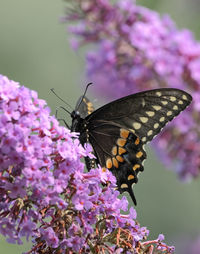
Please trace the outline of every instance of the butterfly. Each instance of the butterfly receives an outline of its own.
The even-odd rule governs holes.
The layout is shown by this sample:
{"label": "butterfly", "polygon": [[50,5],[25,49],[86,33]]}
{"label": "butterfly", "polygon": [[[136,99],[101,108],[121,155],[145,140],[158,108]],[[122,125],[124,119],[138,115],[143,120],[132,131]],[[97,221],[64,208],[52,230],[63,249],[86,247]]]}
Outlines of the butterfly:
{"label": "butterfly", "polygon": [[138,174],[144,170],[143,162],[146,158],[146,153],[144,149],[144,145],[151,140],[161,131],[164,126],[182,111],[191,103],[192,97],[184,91],[172,88],[164,88],[141,92],[127,96],[111,102],[103,106],[96,110],[94,110],[92,103],[88,100],[85,94],[79,98],[75,110],[71,113],[72,121],[71,130],[80,133],[79,139],[81,144],[91,143],[96,159],[85,158],[87,169],[89,170],[98,164],[110,170],[116,177],[118,189],[121,193],[127,191],[130,195],[135,205],[137,204],[132,185],[138,183]]}

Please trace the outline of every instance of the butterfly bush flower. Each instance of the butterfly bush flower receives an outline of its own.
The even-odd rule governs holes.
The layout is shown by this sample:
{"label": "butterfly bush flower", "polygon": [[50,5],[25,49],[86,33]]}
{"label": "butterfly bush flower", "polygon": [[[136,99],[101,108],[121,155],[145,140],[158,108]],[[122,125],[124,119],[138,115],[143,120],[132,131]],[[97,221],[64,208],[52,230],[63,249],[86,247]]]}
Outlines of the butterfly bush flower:
{"label": "butterfly bush flower", "polygon": [[162,159],[168,166],[176,165],[176,170],[179,176],[183,179],[187,179],[198,176],[200,172],[200,136],[197,131],[200,118],[200,94],[200,43],[195,40],[191,32],[185,29],[178,30],[172,20],[166,15],[162,17],[157,13],[144,7],[138,5],[132,0],[120,0],[114,3],[108,0],[77,0],[70,4],[71,9],[68,8],[68,14],[62,19],[65,21],[78,21],[78,23],[69,27],[70,32],[75,35],[72,41],[72,46],[76,49],[81,46],[87,44],[92,43],[96,45],[95,50],[90,50],[87,54],[87,72],[89,80],[95,83],[96,92],[111,99],[117,98],[140,91],[157,88],[170,87],[182,89],[188,91],[193,97],[193,103],[189,109],[171,123],[160,135],[154,142],[154,146]]}
{"label": "butterfly bush flower", "polygon": [[[57,121],[50,113],[45,101],[38,99],[37,93],[10,80],[6,77],[0,75],[0,204],[0,233],[11,243],[22,244],[22,237],[33,241],[33,247],[28,253],[142,253],[152,253],[158,250],[162,253],[173,253],[174,247],[167,246],[163,241],[163,237],[150,241],[146,240],[149,232],[145,227],[141,227],[136,219],[136,211],[132,207],[128,212],[128,201],[124,196],[120,201],[118,197],[119,193],[116,189],[116,180],[110,171],[101,168],[93,169],[89,172],[84,172],[84,164],[80,161],[82,157],[87,156],[92,157],[90,146],[82,147],[78,139],[78,134],[60,126]],[[119,210],[123,210],[127,214],[121,214]]]}

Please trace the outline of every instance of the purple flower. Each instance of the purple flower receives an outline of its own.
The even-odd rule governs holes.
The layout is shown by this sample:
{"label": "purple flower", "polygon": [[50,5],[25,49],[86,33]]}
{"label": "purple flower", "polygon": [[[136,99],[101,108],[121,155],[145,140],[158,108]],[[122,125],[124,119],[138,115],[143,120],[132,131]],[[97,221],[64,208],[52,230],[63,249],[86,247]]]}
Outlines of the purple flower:
{"label": "purple flower", "polygon": [[26,236],[26,239],[28,242],[29,238],[30,237],[33,235],[33,232],[36,228],[36,224],[33,222],[29,220],[26,220],[28,221],[24,221],[21,225],[20,224],[21,228],[19,236],[21,237]]}
{"label": "purple flower", "polygon": [[165,237],[164,236],[163,234],[159,234],[158,239],[159,241],[163,241]]}
{"label": "purple flower", "polygon": [[131,207],[129,211],[131,213],[129,215],[131,220],[132,218],[133,220],[136,219],[137,215],[135,208],[134,210],[133,207]]}
{"label": "purple flower", "polygon": [[[80,210],[86,209],[87,210],[91,209],[93,205],[92,202],[88,199],[88,195],[86,194],[84,195],[83,193],[81,196],[80,191],[72,200],[72,201],[74,205],[76,210],[77,208],[78,212]],[[84,193],[84,190],[83,191]]]}
{"label": "purple flower", "polygon": [[24,198],[24,197],[26,194],[25,185],[25,181],[22,180],[18,178],[18,180],[16,177],[16,181],[13,183],[8,183],[10,182],[5,183],[4,188],[5,186],[5,189],[9,190],[8,196],[12,199],[18,198],[19,197]]}
{"label": "purple flower", "polygon": [[[87,253],[96,248],[100,248],[104,252],[113,250],[113,253],[120,253],[120,249],[135,251],[136,246],[146,245],[143,241],[149,233],[145,227],[141,227],[136,220],[136,212],[133,207],[128,212],[128,202],[126,198],[118,199],[119,192],[115,190],[117,181],[110,171],[99,167],[88,172],[84,172],[84,164],[80,161],[83,156],[93,157],[90,146],[82,147],[77,137],[78,135],[59,125],[55,118],[49,115],[49,110],[44,101],[38,99],[36,93],[11,81],[4,76],[0,76],[0,162],[1,166],[0,183],[0,232],[9,242],[21,244],[21,238],[32,239],[34,243],[30,253],[56,253],[69,251],[75,253]],[[162,242],[155,240],[155,248],[159,249]],[[121,209],[128,214],[121,215]]]}
{"label": "purple flower", "polygon": [[77,252],[81,249],[84,244],[84,238],[78,237],[79,236],[75,236],[71,237],[68,239],[64,241],[63,240],[63,245],[67,245],[66,246],[68,250],[69,248]]}
{"label": "purple flower", "polygon": [[52,246],[53,248],[57,248],[59,245],[59,240],[55,233],[56,232],[52,229],[54,228],[48,227],[50,228],[42,229],[40,230],[42,237],[46,242],[49,245],[47,246]]}
{"label": "purple flower", "polygon": [[[73,13],[66,15],[65,20],[78,21],[78,24],[70,27],[70,31],[74,36],[73,40],[77,40],[76,47],[90,43],[96,44],[95,49],[87,53],[87,73],[89,80],[92,80],[95,84],[94,88],[97,94],[112,99],[118,98],[132,93],[144,90],[163,87],[173,87],[182,89],[190,92],[194,99],[193,105],[166,128],[153,144],[162,159],[168,166],[173,163],[177,166],[175,170],[182,179],[188,179],[198,176],[200,172],[199,153],[200,135],[196,132],[200,120],[199,115],[200,71],[200,43],[195,40],[191,32],[187,30],[178,30],[172,20],[166,15],[162,17],[154,11],[138,5],[133,0],[120,0],[113,4],[107,0],[103,1],[97,0],[93,1],[89,0],[85,6],[82,1],[78,0],[80,10]],[[187,161],[191,161],[190,167]]]}

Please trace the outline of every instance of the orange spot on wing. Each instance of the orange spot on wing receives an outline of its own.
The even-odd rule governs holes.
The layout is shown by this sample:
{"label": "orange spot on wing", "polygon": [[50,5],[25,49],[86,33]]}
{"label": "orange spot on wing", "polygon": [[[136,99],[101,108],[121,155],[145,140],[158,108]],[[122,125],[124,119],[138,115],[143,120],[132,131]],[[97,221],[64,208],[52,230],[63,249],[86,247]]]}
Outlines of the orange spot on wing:
{"label": "orange spot on wing", "polygon": [[140,143],[140,139],[137,137],[135,141],[135,145],[138,145]]}
{"label": "orange spot on wing", "polygon": [[118,151],[119,155],[120,155],[126,152],[126,149],[125,149],[121,147],[119,147]]}
{"label": "orange spot on wing", "polygon": [[139,151],[136,155],[137,158],[141,158],[143,154],[143,152]]}
{"label": "orange spot on wing", "polygon": [[126,144],[126,139],[120,138],[117,140],[117,144],[122,147]]}
{"label": "orange spot on wing", "polygon": [[123,157],[122,157],[118,155],[117,154],[116,158],[119,162],[123,162],[124,161]]}
{"label": "orange spot on wing", "polygon": [[112,162],[110,158],[106,160],[106,166],[108,169],[112,168]]}
{"label": "orange spot on wing", "polygon": [[117,146],[114,146],[112,149],[112,155],[114,155],[114,157],[117,153]]}
{"label": "orange spot on wing", "polygon": [[128,178],[128,180],[130,180],[134,179],[134,175],[129,175]]}
{"label": "orange spot on wing", "polygon": [[112,160],[114,167],[118,168],[119,166],[118,161],[114,158],[112,158]]}
{"label": "orange spot on wing", "polygon": [[132,169],[135,171],[136,170],[141,167],[140,166],[139,164],[135,164]]}
{"label": "orange spot on wing", "polygon": [[120,135],[121,137],[126,139],[129,135],[130,132],[128,130],[124,129],[120,129]]}

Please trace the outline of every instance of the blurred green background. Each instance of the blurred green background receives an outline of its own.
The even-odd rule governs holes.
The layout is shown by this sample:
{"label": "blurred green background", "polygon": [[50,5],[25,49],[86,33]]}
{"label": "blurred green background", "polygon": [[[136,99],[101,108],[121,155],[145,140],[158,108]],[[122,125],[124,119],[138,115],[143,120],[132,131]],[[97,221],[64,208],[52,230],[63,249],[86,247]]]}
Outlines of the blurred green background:
{"label": "blurred green background", "polygon": [[[84,73],[84,49],[77,52],[72,51],[69,44],[66,24],[60,24],[59,19],[64,13],[65,5],[63,1],[59,0],[20,0],[16,1],[10,0],[0,0],[0,73],[38,92],[41,99],[45,99],[52,110],[53,115],[57,106],[62,104],[50,91],[52,87],[70,104],[74,106],[78,97],[82,94],[85,84],[91,80],[85,80]],[[186,184],[180,182],[172,171],[166,170],[149,148],[147,148],[148,158],[145,164],[145,171],[140,176],[139,183],[135,187],[135,191],[138,203],[137,210],[139,222],[150,230],[150,238],[156,238],[160,232],[166,236],[166,242],[170,245],[176,245],[176,253],[184,254],[191,254],[185,249],[189,246],[191,239],[195,239],[200,232],[200,179],[191,182]],[[169,13],[180,28],[186,27],[192,30],[196,34],[196,38],[200,40],[200,16],[199,18],[200,7],[199,0],[145,0],[137,2],[163,13]],[[30,249],[31,243],[26,243],[22,246],[8,244],[1,236],[0,241],[0,253],[14,253],[19,254]],[[179,245],[185,246],[183,251]]]}

